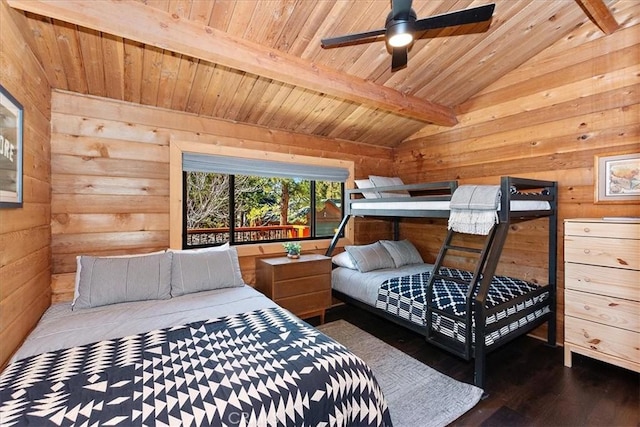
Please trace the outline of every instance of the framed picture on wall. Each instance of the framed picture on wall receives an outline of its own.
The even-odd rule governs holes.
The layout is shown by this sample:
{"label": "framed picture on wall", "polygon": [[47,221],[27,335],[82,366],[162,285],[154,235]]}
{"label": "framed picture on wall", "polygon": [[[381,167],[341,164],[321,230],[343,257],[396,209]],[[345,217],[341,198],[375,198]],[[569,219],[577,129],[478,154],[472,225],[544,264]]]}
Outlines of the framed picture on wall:
{"label": "framed picture on wall", "polygon": [[640,203],[640,153],[635,154],[618,155],[600,156],[595,156],[594,168],[595,174],[595,203]]}
{"label": "framed picture on wall", "polygon": [[22,206],[23,129],[23,108],[21,104],[6,91],[4,87],[0,86],[0,208],[18,208]]}

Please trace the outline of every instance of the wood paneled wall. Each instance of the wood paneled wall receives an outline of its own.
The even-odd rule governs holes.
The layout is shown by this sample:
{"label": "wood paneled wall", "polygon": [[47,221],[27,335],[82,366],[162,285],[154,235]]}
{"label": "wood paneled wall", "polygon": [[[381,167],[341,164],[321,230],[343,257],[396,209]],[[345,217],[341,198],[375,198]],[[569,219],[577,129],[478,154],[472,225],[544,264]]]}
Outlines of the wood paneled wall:
{"label": "wood paneled wall", "polygon": [[[190,114],[54,90],[52,97],[51,167],[52,171],[52,217],[53,301],[68,300],[72,297],[76,264],[75,257],[80,254],[107,255],[148,252],[169,247],[169,140],[178,140],[318,157],[353,160],[356,178],[375,173],[390,173],[392,166],[391,149],[330,139],[313,137],[265,128],[200,117]],[[260,247],[240,252],[244,280],[254,283],[255,256],[264,255]],[[368,238],[375,238],[375,233],[369,233]]]}
{"label": "wood paneled wall", "polygon": [[24,106],[23,156],[23,207],[14,209],[0,209],[0,366],[3,366],[49,305],[50,299],[51,251],[50,214],[50,87],[42,69],[25,43],[20,28],[26,28],[23,16],[10,9],[4,1],[0,1],[0,84]]}
{"label": "wood paneled wall", "polygon": [[[594,25],[585,25],[500,80],[460,107],[460,124],[453,128],[427,127],[395,150],[394,168],[406,182],[458,179],[462,183],[498,184],[501,174],[559,181],[558,312],[558,336],[561,343],[563,327],[563,219],[575,217],[640,216],[640,204],[594,204],[594,155],[640,153],[640,25],[624,28],[606,37]],[[547,254],[546,249],[546,219],[514,224],[498,272],[546,283]],[[410,221],[403,224],[402,235],[415,241],[423,254],[436,254],[446,228],[444,221]],[[637,15],[640,3],[633,3]]]}

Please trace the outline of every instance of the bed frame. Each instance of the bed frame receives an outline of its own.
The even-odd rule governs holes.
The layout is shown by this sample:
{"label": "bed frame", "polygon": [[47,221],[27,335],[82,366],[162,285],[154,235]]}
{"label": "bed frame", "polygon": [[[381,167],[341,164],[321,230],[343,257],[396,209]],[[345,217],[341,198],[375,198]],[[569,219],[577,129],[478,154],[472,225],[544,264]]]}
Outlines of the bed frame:
{"label": "bed frame", "polygon": [[[481,249],[452,244],[455,232],[449,230],[438,255],[428,285],[426,328],[422,326],[359,301],[338,291],[332,291],[337,298],[365,309],[425,336],[427,341],[466,360],[475,359],[474,384],[484,389],[486,377],[486,355],[493,350],[547,322],[547,344],[556,346],[556,284],[557,262],[557,182],[511,177],[501,177],[501,202],[498,214],[499,221],[487,236]],[[485,335],[513,321],[531,314],[538,306],[529,307],[508,318],[508,321],[485,325],[485,319],[497,311],[497,307],[486,309],[486,302],[490,284],[500,259],[512,220],[528,220],[542,217],[548,218],[548,281],[544,289],[549,291],[548,299],[549,311],[489,346],[485,345]],[[351,216],[367,216],[386,217],[394,220],[394,239],[399,240],[398,224],[401,217],[449,218],[449,209],[407,209],[406,203],[421,201],[449,201],[457,186],[457,181],[440,182],[379,188],[375,187],[374,191],[409,191],[413,197],[396,197],[372,199],[364,199],[359,195],[374,189],[347,190],[345,205],[345,215],[326,253],[329,257]],[[474,253],[477,257],[476,265],[466,301],[466,317],[458,319],[469,325],[475,324],[475,339],[472,339],[472,327],[466,327],[466,339],[464,343],[434,331],[432,327],[432,311],[438,310],[431,306],[432,281],[442,277],[439,273],[449,251]],[[511,200],[546,201],[551,205],[549,210],[510,211]],[[415,190],[424,193],[416,197],[412,195]],[[367,209],[361,209],[362,203],[367,203]],[[474,298],[473,291],[480,287]],[[510,192],[511,188],[518,189],[515,193]]]}

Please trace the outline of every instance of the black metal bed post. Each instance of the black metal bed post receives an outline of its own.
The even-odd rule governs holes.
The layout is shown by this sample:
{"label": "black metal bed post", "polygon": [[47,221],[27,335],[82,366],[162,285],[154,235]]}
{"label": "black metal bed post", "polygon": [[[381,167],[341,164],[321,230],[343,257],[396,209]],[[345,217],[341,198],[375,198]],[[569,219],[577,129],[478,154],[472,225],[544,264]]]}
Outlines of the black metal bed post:
{"label": "black metal bed post", "polygon": [[487,295],[504,247],[508,234],[510,222],[507,214],[507,218],[505,222],[500,222],[494,226],[495,230],[495,234],[489,248],[489,252],[486,263],[483,269],[483,275],[477,295],[474,299],[475,339],[474,353],[475,365],[474,384],[483,389],[486,377],[486,365],[485,326],[486,316],[485,312]]}
{"label": "black metal bed post", "polygon": [[350,214],[346,214],[342,220],[334,236],[331,241],[329,246],[325,254],[325,256],[331,256],[336,245],[350,218]]}
{"label": "black metal bed post", "polygon": [[554,347],[556,346],[557,310],[557,252],[558,248],[557,201],[558,191],[557,186],[557,182],[553,182],[549,190],[552,197],[551,203],[552,213],[548,218],[549,224],[549,237],[548,260],[549,264],[548,271],[548,284],[551,288],[550,297],[551,295],[550,307],[551,311],[548,324],[547,339],[547,344]]}

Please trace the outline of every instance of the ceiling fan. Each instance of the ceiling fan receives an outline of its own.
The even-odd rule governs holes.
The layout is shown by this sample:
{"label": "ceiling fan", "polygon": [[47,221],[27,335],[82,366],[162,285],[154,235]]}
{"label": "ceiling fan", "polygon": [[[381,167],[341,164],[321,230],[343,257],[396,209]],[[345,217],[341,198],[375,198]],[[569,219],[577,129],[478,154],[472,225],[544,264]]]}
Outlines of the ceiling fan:
{"label": "ceiling fan", "polygon": [[354,42],[368,41],[366,39],[377,37],[384,34],[386,42],[392,53],[392,72],[406,67],[408,60],[408,50],[418,33],[428,30],[481,22],[490,21],[496,4],[490,4],[469,9],[446,13],[418,20],[415,12],[412,8],[412,0],[391,0],[391,10],[386,19],[385,28],[359,33],[355,33],[336,37],[321,39],[322,48],[334,47]]}

